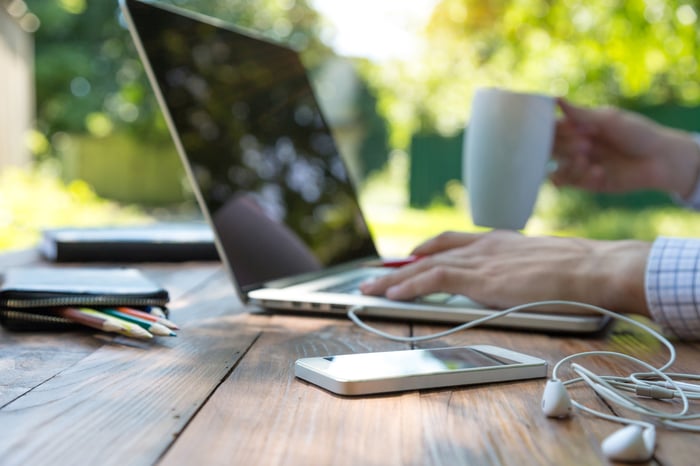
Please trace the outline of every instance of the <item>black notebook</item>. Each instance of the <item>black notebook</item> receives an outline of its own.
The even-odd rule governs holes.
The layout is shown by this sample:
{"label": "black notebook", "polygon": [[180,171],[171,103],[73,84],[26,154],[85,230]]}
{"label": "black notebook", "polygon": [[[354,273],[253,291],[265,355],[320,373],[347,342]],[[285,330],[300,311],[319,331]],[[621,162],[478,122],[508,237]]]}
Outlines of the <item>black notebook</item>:
{"label": "black notebook", "polygon": [[55,313],[58,309],[67,307],[78,308],[88,307],[92,309],[111,308],[124,306],[144,310],[153,307],[160,308],[167,316],[168,291],[144,275],[140,270],[133,268],[87,268],[21,267],[5,270],[0,277],[0,324],[11,330],[37,330],[60,329],[75,325],[73,321]]}
{"label": "black notebook", "polygon": [[162,262],[207,261],[219,260],[212,231],[208,225],[201,223],[159,223],[149,225],[88,228],[60,228],[44,230],[42,240],[39,246],[41,254],[48,260],[59,262]]}

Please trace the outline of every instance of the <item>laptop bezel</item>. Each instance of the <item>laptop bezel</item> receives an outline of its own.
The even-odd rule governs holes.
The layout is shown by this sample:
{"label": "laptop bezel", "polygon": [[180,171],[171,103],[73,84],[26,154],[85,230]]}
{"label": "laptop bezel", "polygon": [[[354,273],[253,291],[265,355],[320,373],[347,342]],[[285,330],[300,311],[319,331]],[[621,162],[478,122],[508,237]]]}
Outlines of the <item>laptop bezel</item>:
{"label": "laptop bezel", "polygon": [[[138,4],[159,9],[238,34],[296,52],[296,51],[282,44],[276,43],[256,32],[239,26],[234,27],[223,20],[167,4],[137,0],[119,0],[120,7],[126,24],[159,106],[184,168],[185,172],[204,218],[213,230],[216,249],[239,298],[243,303],[250,303],[249,293],[254,290],[270,288],[282,288],[347,269],[357,268],[362,262],[369,262],[378,259],[379,255],[370,255],[353,261],[324,268],[319,271],[284,277],[245,287],[240,284],[235,275],[219,233],[193,172],[190,162],[171,113],[170,108],[161,89],[148,54],[144,46],[136,24],[131,15],[131,4]],[[369,239],[376,249],[376,245],[370,233]],[[314,94],[314,99],[318,100]],[[355,193],[356,189],[352,186]]]}
{"label": "laptop bezel", "polygon": [[[358,264],[354,262],[323,269],[318,272],[283,278],[262,284],[258,287],[243,289],[236,278],[208,207],[198,185],[166,100],[163,95],[147,54],[129,10],[129,4],[142,4],[157,8],[220,28],[283,47],[252,31],[236,27],[219,19],[169,5],[148,3],[138,0],[119,0],[129,30],[182,162],[198,203],[206,220],[214,230],[215,243],[225,269],[241,301],[281,311],[303,311],[308,315],[323,313],[346,314],[348,308],[355,304],[350,304],[351,296],[317,291],[306,292],[303,299],[302,294],[281,296],[288,291],[285,287],[346,268],[356,270]],[[474,319],[497,310],[482,307],[465,307],[460,309],[410,302],[395,302],[382,297],[366,296],[355,296],[359,301],[367,316],[416,321],[454,322]],[[592,333],[603,329],[609,319],[598,316],[586,316],[570,314],[535,314],[525,312],[510,315],[490,325],[539,331],[554,332]],[[362,260],[373,261],[378,256],[369,256]],[[370,241],[376,246],[370,233]]]}

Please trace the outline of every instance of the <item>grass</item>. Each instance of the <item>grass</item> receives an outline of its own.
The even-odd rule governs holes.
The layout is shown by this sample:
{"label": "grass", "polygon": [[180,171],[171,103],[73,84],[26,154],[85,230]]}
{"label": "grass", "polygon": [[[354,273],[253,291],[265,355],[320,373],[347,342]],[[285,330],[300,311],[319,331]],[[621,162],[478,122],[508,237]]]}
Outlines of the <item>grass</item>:
{"label": "grass", "polygon": [[[97,226],[146,223],[172,215],[173,210],[147,211],[135,206],[126,206],[100,198],[89,185],[82,181],[62,182],[55,167],[46,164],[35,169],[9,168],[0,173],[0,251],[30,247],[37,243],[43,228],[63,226]],[[460,182],[452,182],[446,187],[445,194],[451,205],[436,204],[426,209],[408,208],[408,163],[406,154],[395,153],[386,169],[371,176],[362,186],[360,199],[368,223],[375,237],[379,251],[383,256],[400,256],[408,254],[414,246],[428,238],[447,230],[468,231],[483,231],[486,229],[474,226],[470,219],[466,194]],[[663,206],[646,209],[601,208],[581,202],[577,196],[569,196],[547,184],[542,187],[534,214],[524,230],[524,234],[575,236],[604,239],[632,238],[650,240],[658,236],[696,236],[700,228],[700,214],[672,206]]]}
{"label": "grass", "polygon": [[48,164],[40,168],[34,169],[7,168],[0,173],[0,250],[8,250],[25,248],[33,246],[39,241],[42,229],[50,227],[67,226],[90,226],[145,223],[153,220],[137,207],[124,206],[99,198],[87,184],[79,180],[64,184]]}
{"label": "grass", "polygon": [[[486,230],[471,223],[466,192],[459,182],[451,182],[446,188],[445,195],[451,205],[434,205],[427,209],[415,209],[406,207],[408,198],[407,183],[407,163],[405,153],[393,156],[388,169],[372,176],[365,183],[361,191],[361,202],[381,254],[387,256],[400,256],[409,253],[413,247],[428,238],[447,230],[477,232]],[[614,208],[604,208],[582,201],[579,195],[558,190],[546,182],[541,189],[534,213],[522,233],[531,235],[577,236],[598,239],[629,239],[652,240],[658,236],[696,236],[700,228],[700,213],[689,211],[679,206],[657,206],[644,209]]]}

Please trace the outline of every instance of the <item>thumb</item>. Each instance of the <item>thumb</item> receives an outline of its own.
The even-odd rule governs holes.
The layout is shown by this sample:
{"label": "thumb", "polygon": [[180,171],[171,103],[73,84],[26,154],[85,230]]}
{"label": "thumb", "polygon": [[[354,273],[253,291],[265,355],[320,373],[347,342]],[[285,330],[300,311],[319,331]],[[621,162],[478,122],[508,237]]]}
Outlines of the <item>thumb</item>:
{"label": "thumb", "polygon": [[571,125],[579,131],[590,134],[596,132],[596,127],[595,122],[596,114],[595,110],[577,106],[572,104],[563,98],[557,98],[557,104],[564,115],[566,122]]}

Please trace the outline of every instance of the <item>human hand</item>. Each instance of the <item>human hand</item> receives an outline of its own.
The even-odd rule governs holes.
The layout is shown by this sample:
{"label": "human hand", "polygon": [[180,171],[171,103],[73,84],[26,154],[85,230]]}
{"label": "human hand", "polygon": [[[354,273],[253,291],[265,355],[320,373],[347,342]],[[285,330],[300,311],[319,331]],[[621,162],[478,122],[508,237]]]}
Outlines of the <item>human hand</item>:
{"label": "human hand", "polygon": [[558,169],[550,176],[556,186],[568,185],[596,192],[625,192],[642,189],[653,189],[680,194],[683,198],[690,194],[700,171],[700,152],[689,134],[662,126],[640,115],[614,108],[603,108],[589,109],[573,105],[560,98],[558,103],[564,115],[557,123],[553,154],[554,159],[558,162]]}
{"label": "human hand", "polygon": [[489,307],[503,308],[540,300],[572,300],[597,305],[621,312],[648,313],[644,291],[644,275],[650,244],[639,241],[600,241],[572,238],[550,237],[528,237],[512,231],[497,231],[481,234],[447,232],[431,239],[416,248],[412,253],[423,258],[392,273],[361,284],[360,289],[364,294],[383,295],[394,300],[407,300],[437,292],[461,294]]}

